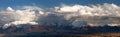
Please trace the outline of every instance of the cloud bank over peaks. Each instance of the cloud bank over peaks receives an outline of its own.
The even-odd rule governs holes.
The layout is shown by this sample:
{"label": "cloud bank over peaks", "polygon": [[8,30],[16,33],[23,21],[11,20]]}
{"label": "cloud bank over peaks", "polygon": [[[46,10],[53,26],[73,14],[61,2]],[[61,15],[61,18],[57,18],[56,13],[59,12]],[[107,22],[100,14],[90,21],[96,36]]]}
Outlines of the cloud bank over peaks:
{"label": "cloud bank over peaks", "polygon": [[[18,27],[22,24],[38,25],[71,25],[76,27],[87,26],[85,25],[98,26],[102,26],[108,24],[111,26],[115,26],[110,23],[112,23],[116,21],[118,21],[117,25],[119,22],[119,20],[117,20],[113,19],[115,18],[111,19],[104,20],[102,19],[107,17],[101,17],[102,16],[106,16],[110,18],[113,16],[114,17],[120,17],[120,6],[113,4],[108,4],[106,3],[102,5],[97,4],[99,5],[88,5],[90,6],[86,5],[71,5],[73,6],[68,5],[64,5],[52,8],[53,9],[46,10],[36,6],[22,6],[17,9],[15,9],[15,10],[10,7],[8,7],[5,11],[1,11],[0,14],[0,24],[4,27],[2,28],[6,28],[13,25],[18,26]],[[96,17],[96,16],[100,16],[100,17]]]}
{"label": "cloud bank over peaks", "polygon": [[[101,4],[96,5],[92,5],[86,6],[88,5],[75,5],[69,6],[71,5],[65,5],[58,7],[54,7],[53,12],[55,11],[57,15],[65,16],[63,17],[67,20],[72,20],[72,25],[75,26],[79,26],[77,27],[83,26],[85,25],[80,22],[82,21],[86,21],[87,22],[92,26],[103,26],[109,24],[109,26],[113,26],[114,25],[110,23],[118,24],[115,26],[118,26],[120,24],[114,21],[118,21],[120,20],[115,20],[115,19],[111,17],[114,17],[119,18],[120,16],[120,6],[113,4],[108,4],[107,3],[100,5]],[[105,18],[112,18],[113,19],[104,20],[103,19],[105,15]],[[100,17],[95,17],[98,16]]]}

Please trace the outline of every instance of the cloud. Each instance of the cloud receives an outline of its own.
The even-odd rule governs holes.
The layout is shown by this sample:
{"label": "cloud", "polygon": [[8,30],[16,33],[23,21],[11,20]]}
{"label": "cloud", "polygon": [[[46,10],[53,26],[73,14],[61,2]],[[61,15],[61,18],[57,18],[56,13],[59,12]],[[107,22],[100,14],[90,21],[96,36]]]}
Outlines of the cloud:
{"label": "cloud", "polygon": [[[81,23],[81,21],[85,21],[91,24],[94,24],[93,26],[102,26],[107,24],[110,24],[113,23],[115,21],[115,19],[111,17],[116,17],[116,18],[119,18],[120,15],[120,11],[119,10],[120,10],[120,6],[114,4],[107,4],[107,3],[104,4],[103,5],[100,5],[98,4],[98,5],[89,5],[89,6],[86,6],[86,5],[72,5],[73,6],[65,5],[60,7],[56,7],[54,8],[55,9],[54,11],[58,13],[58,15],[61,15],[64,16],[65,19],[67,20],[72,20],[73,23],[72,24],[74,27],[75,25],[81,26],[79,23]],[[103,18],[112,18],[112,19],[103,20]],[[76,21],[80,21],[78,24],[75,23]],[[97,18],[96,16],[98,16]],[[106,16],[104,17],[104,16]],[[96,20],[96,19],[98,19]],[[90,21],[92,21],[90,22]],[[74,21],[73,21],[74,20]],[[117,20],[118,21],[118,20]],[[74,23],[75,23],[75,24]],[[83,25],[84,26],[84,25]]]}
{"label": "cloud", "polygon": [[[0,12],[1,16],[0,14],[1,18],[0,17],[1,22],[5,22],[3,24],[5,25],[2,27],[6,28],[12,25],[17,25],[15,26],[22,24],[29,24],[34,25],[38,23],[34,21],[37,20],[37,15],[35,11],[36,10],[37,10],[41,12],[43,11],[40,11],[41,9],[38,7],[36,7],[32,6],[34,7],[30,6],[24,6],[20,8],[22,9],[20,10],[15,10],[10,7],[7,8],[6,11],[4,11]],[[40,12],[38,12],[38,13],[39,13]]]}
{"label": "cloud", "polygon": [[[120,6],[118,6],[114,4],[108,4],[106,3],[102,5],[97,4],[99,5],[88,5],[90,6],[84,5],[71,5],[73,6],[68,5],[64,5],[52,8],[53,9],[47,10],[46,10],[36,6],[21,6],[15,10],[10,7],[9,7],[5,10],[4,11],[0,11],[0,24],[4,27],[2,28],[6,28],[13,25],[18,26],[20,26],[22,24],[39,25],[72,25],[76,27],[86,26],[88,24],[92,26],[103,26],[107,24],[111,25],[109,26],[114,26],[109,24],[114,23],[116,22],[118,25],[117,21],[118,23],[119,21],[117,18],[119,18],[120,14],[119,16],[120,12]],[[113,18],[114,16],[115,18]]]}
{"label": "cloud", "polygon": [[10,11],[15,11],[10,7],[9,7],[5,10]]}
{"label": "cloud", "polygon": [[[108,4],[106,3],[102,5],[93,5],[87,6],[79,5],[75,5],[71,6],[67,5],[60,7],[57,8],[57,11],[62,12],[77,12],[81,14],[79,15],[86,15],[84,14],[89,15],[87,14],[92,15],[114,15],[119,16],[118,14],[120,11],[119,12],[120,8],[120,7],[114,4]],[[116,14],[117,14],[118,15],[116,15]]]}

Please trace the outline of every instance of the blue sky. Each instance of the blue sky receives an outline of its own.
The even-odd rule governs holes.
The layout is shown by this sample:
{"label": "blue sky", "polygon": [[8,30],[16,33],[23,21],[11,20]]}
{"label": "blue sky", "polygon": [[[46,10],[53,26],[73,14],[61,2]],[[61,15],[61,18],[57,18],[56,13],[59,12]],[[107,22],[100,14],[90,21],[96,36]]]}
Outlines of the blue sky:
{"label": "blue sky", "polygon": [[34,5],[45,8],[49,8],[57,6],[60,6],[62,4],[72,5],[76,4],[85,5],[98,4],[111,3],[113,3],[117,5],[120,5],[120,0],[0,0],[0,9],[3,9],[8,7],[9,6],[15,8],[13,7],[20,6],[29,6]]}

